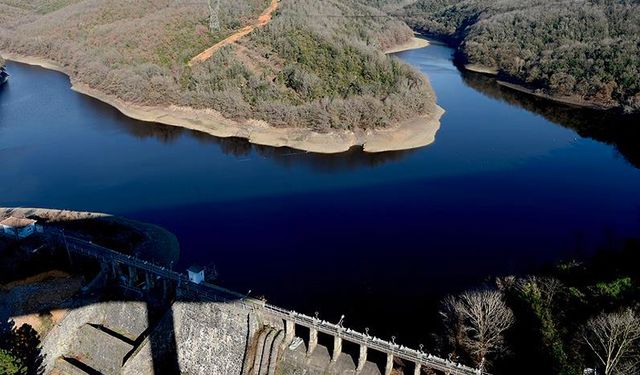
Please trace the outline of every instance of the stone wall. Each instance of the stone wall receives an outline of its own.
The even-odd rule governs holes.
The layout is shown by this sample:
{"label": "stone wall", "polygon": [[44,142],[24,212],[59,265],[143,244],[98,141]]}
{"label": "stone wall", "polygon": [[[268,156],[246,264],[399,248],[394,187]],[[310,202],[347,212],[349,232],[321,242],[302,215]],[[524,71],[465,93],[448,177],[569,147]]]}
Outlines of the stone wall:
{"label": "stone wall", "polygon": [[126,337],[137,338],[136,333],[144,331],[147,325],[147,313],[146,304],[141,302],[105,302],[89,304],[69,310],[63,320],[55,327],[49,333],[43,340],[42,351],[45,356],[45,373],[49,373],[53,368],[57,359],[73,350],[79,350],[75,345],[78,341],[78,334],[82,334],[84,326],[88,324],[102,325]]}
{"label": "stone wall", "polygon": [[[243,375],[248,364],[253,363],[252,354],[256,351],[252,347],[256,332],[260,331],[264,323],[257,312],[244,309],[233,304],[206,302],[175,302],[152,333],[142,344],[125,366],[122,373],[131,375],[153,374],[154,361],[176,360],[181,374],[210,374]],[[173,338],[168,332],[174,332]]]}

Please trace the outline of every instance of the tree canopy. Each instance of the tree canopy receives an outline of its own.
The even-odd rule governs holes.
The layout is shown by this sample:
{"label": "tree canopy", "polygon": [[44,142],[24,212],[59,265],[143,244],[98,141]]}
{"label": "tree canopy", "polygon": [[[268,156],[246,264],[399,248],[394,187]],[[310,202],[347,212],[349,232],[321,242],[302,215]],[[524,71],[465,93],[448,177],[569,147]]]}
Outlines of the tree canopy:
{"label": "tree canopy", "polygon": [[[415,0],[397,12],[411,26],[421,31],[446,38],[457,46],[463,63],[474,64],[498,70],[500,78],[524,85],[547,95],[573,99],[578,103],[591,104],[606,108],[621,108],[628,112],[640,112],[640,2],[636,0],[521,0],[508,1],[487,0]],[[397,3],[397,0],[386,0],[387,5]]]}
{"label": "tree canopy", "polygon": [[[199,53],[255,20],[271,1],[264,0],[221,0],[218,16],[219,29],[210,32],[208,1],[164,0],[137,1],[119,0],[102,1],[90,0],[32,0],[28,1],[0,0],[0,49],[53,60],[66,67],[73,79],[130,103],[142,105],[174,105],[217,110],[227,118],[263,120],[275,126],[293,126],[325,131],[336,129],[369,129],[389,126],[396,122],[426,114],[435,109],[435,97],[428,83],[420,73],[381,52],[386,48],[405,42],[414,36],[405,23],[390,17],[377,17],[385,13],[357,0],[282,0],[270,23],[219,51],[206,62],[190,66],[186,63]],[[377,16],[369,18],[343,17],[352,13]]]}

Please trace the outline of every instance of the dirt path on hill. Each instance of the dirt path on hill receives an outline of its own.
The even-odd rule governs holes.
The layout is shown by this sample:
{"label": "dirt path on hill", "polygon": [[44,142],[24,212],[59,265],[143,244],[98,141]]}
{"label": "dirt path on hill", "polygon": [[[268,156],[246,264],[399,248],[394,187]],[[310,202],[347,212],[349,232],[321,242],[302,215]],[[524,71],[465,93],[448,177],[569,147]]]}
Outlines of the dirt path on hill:
{"label": "dirt path on hill", "polygon": [[270,6],[266,9],[262,13],[254,24],[246,26],[230,36],[207,49],[196,56],[189,61],[189,66],[206,61],[213,56],[213,54],[223,47],[237,41],[252,32],[257,28],[265,26],[271,21],[273,14],[278,9],[278,0],[271,0]]}

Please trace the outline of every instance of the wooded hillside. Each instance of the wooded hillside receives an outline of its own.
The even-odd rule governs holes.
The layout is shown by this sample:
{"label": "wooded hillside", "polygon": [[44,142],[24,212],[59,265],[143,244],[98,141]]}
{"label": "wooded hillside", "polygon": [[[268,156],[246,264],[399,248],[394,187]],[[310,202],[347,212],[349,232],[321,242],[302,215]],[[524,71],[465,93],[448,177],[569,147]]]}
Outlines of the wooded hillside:
{"label": "wooded hillside", "polygon": [[[572,97],[578,102],[597,104],[606,107],[620,107],[629,112],[640,112],[640,0],[514,0],[510,1],[490,0],[419,0],[396,11],[410,26],[425,32],[448,38],[458,46],[463,62],[497,69],[501,78],[536,89],[543,93],[561,97]],[[403,0],[376,0],[389,7]]]}
{"label": "wooded hillside", "polygon": [[403,22],[387,18],[357,19],[341,16],[347,14],[382,14],[380,10],[362,4],[355,0],[282,0],[272,22],[248,35],[235,44],[223,48],[206,62],[189,67],[187,63],[192,57],[256,19],[269,4],[268,0],[222,0],[220,8],[220,30],[212,33],[208,27],[209,13],[206,0],[151,0],[139,1],[117,0],[0,0],[0,50],[51,59],[66,67],[74,79],[131,103],[146,105],[176,105],[216,109],[227,117],[237,119],[252,118],[266,121],[275,126],[297,126],[319,130],[385,127],[398,121],[424,114],[435,108],[434,95],[428,83],[421,74],[381,52],[385,48],[408,40],[413,34]]}

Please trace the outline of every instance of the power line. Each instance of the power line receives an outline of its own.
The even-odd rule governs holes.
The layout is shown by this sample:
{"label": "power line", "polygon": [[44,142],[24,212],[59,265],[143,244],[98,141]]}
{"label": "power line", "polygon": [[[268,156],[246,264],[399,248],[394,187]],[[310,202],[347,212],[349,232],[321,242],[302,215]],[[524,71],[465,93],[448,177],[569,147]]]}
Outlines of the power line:
{"label": "power line", "polygon": [[423,13],[401,14],[390,14],[376,15],[372,14],[368,15],[362,14],[347,14],[343,15],[331,14],[322,14],[302,13],[284,12],[280,12],[279,15],[296,16],[301,16],[319,18],[398,18],[403,17],[424,16],[428,16],[433,14],[431,13]]}

